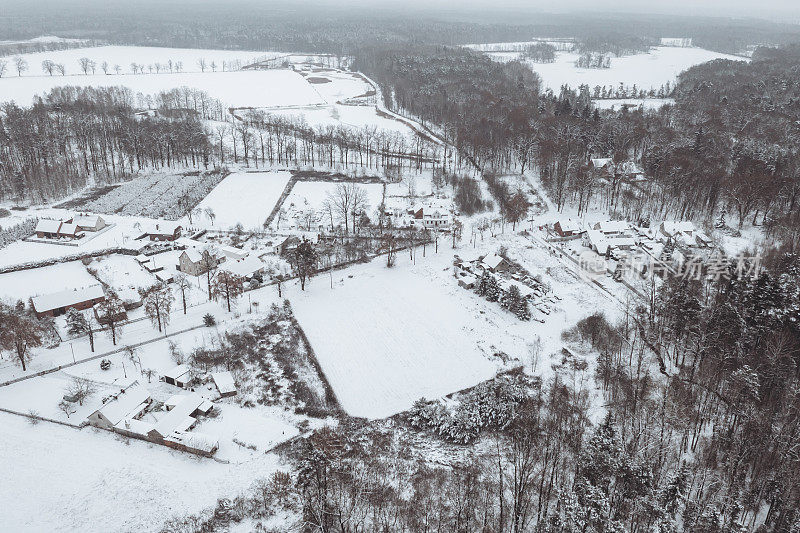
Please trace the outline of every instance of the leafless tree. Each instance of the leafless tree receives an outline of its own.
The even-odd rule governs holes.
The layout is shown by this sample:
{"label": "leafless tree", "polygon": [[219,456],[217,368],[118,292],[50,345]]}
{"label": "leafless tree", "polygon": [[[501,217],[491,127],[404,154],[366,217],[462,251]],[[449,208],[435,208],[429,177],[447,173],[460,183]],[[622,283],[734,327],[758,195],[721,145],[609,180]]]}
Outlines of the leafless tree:
{"label": "leafless tree", "polygon": [[205,71],[207,67],[207,63],[206,59],[201,57],[202,58],[198,58],[197,63],[198,67],[200,68],[202,72],[206,72]]}
{"label": "leafless tree", "polygon": [[141,292],[144,304],[145,312],[155,327],[156,325],[160,333],[162,330],[162,325],[165,326],[169,325],[171,308],[174,300],[174,295],[169,286],[163,283],[159,283]]}
{"label": "leafless tree", "polygon": [[185,315],[187,312],[187,300],[186,298],[187,292],[191,287],[191,283],[187,275],[179,272],[175,277],[176,285],[181,294],[182,299],[183,311]]}
{"label": "leafless tree", "polygon": [[237,298],[243,293],[244,287],[244,280],[242,277],[227,271],[223,270],[216,275],[214,279],[213,290],[215,297],[221,297],[225,299],[227,305],[227,309],[230,313],[232,301],[235,304]]}
{"label": "leafless tree", "polygon": [[68,418],[77,411],[73,404],[63,399],[58,405],[59,409],[65,413]]}
{"label": "leafless tree", "polygon": [[91,68],[91,65],[92,61],[88,58],[87,57],[83,57],[79,59],[79,64],[81,69],[86,76]]}
{"label": "leafless tree", "polygon": [[8,63],[5,59],[0,59],[0,77],[1,79],[7,70]]}
{"label": "leafless tree", "polygon": [[109,63],[107,61],[103,61],[101,64],[101,69],[103,70],[104,74],[108,75],[108,74],[110,67]]}
{"label": "leafless tree", "polygon": [[109,292],[104,301],[98,304],[97,308],[99,312],[99,319],[100,323],[108,327],[108,333],[112,339],[112,344],[116,345],[117,338],[121,332],[122,324],[127,315],[122,301],[117,294],[113,292]]}
{"label": "leafless tree", "polygon": [[[349,184],[338,184],[333,191],[329,192],[326,199],[332,209],[344,223],[345,234],[347,233],[350,219],[365,211],[368,207],[368,197],[365,189],[355,184],[351,183]],[[353,218],[352,225],[355,230],[355,218]]]}
{"label": "leafless tree", "polygon": [[66,394],[71,397],[82,406],[85,399],[96,391],[96,388],[92,382],[84,378],[75,376],[66,389]]}
{"label": "leafless tree", "polygon": [[28,70],[28,64],[27,60],[20,56],[15,56],[13,59],[19,77],[24,71]]}
{"label": "leafless tree", "polygon": [[217,64],[212,60],[210,64],[210,66],[213,72],[216,72],[217,66]]}
{"label": "leafless tree", "polygon": [[119,75],[121,72],[122,68],[119,64],[115,64],[114,66],[114,70],[117,75]]}
{"label": "leafless tree", "polygon": [[42,71],[47,74],[51,76],[52,76],[55,70],[55,63],[51,60],[47,59],[49,60],[46,60],[42,61]]}
{"label": "leafless tree", "polygon": [[26,371],[26,362],[31,358],[31,348],[41,346],[44,332],[43,326],[38,320],[11,306],[0,304],[0,342],[0,349],[6,350],[14,354],[17,360],[21,364],[22,370]]}
{"label": "leafless tree", "polygon": [[63,63],[59,63],[55,65],[55,69],[57,70],[60,75],[65,76],[66,71],[65,66]]}

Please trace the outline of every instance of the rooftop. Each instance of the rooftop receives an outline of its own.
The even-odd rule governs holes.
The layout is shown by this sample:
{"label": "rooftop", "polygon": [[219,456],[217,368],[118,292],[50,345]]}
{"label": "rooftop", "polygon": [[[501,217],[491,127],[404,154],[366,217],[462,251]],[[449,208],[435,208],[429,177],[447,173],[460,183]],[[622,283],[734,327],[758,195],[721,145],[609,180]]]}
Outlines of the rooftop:
{"label": "rooftop", "polygon": [[32,299],[34,309],[38,312],[44,312],[104,297],[103,285],[97,284],[85,288],[68,290],[34,297]]}

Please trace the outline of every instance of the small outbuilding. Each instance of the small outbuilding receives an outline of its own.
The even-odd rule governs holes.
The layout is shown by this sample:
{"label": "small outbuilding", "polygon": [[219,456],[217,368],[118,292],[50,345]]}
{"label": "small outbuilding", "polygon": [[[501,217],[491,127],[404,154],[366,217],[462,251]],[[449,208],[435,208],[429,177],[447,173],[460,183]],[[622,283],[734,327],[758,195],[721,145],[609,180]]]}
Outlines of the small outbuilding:
{"label": "small outbuilding", "polygon": [[236,395],[237,391],[232,374],[228,371],[221,372],[217,372],[211,373],[211,377],[221,397],[226,397]]}
{"label": "small outbuilding", "polygon": [[181,364],[164,373],[163,378],[166,383],[172,385],[185,389],[191,379],[191,373],[189,368],[186,364]]}

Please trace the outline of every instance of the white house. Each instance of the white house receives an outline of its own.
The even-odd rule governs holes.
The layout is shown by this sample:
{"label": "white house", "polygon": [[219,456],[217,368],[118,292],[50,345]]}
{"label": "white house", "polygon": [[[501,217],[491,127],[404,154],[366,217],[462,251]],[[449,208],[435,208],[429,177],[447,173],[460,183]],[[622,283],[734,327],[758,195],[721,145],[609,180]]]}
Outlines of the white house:
{"label": "white house", "polygon": [[184,389],[191,379],[191,375],[189,367],[185,364],[181,364],[171,369],[163,374],[164,380],[167,383]]}
{"label": "white house", "polygon": [[80,214],[75,216],[73,222],[77,225],[80,230],[94,232],[99,231],[106,227],[107,225],[103,218],[98,215],[86,214]]}
{"label": "white house", "polygon": [[93,412],[87,417],[89,424],[110,430],[125,420],[131,420],[142,414],[152,401],[149,391],[144,387],[135,382],[131,386],[108,398],[104,399],[103,405]]}

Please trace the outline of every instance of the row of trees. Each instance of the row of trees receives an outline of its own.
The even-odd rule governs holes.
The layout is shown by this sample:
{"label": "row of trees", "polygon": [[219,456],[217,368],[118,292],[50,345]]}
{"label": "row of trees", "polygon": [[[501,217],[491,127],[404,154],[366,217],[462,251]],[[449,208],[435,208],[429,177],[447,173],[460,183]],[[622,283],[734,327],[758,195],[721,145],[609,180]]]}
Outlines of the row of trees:
{"label": "row of trees", "polygon": [[194,115],[183,115],[168,119],[142,120],[134,114],[131,91],[119,88],[88,88],[63,87],[54,89],[42,100],[26,108],[7,102],[0,111],[0,195],[5,198],[30,199],[39,202],[49,199],[62,197],[84,186],[90,177],[102,183],[118,181],[139,171],[207,164],[211,153],[211,146],[203,126]]}

